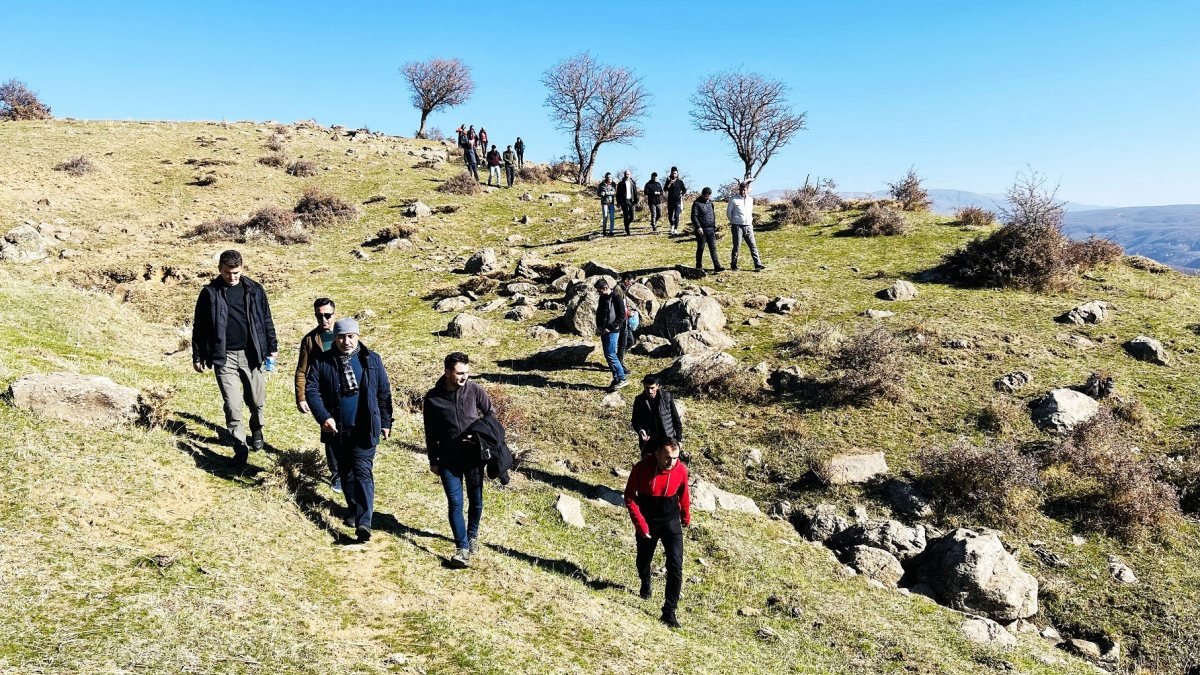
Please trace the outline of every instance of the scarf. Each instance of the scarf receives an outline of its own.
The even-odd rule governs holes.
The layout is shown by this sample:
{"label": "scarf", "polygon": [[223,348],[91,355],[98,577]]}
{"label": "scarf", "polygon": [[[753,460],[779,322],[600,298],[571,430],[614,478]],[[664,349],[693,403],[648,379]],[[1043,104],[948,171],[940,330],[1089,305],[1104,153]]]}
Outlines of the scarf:
{"label": "scarf", "polygon": [[359,385],[352,368],[351,363],[351,359],[358,355],[360,347],[356,347],[354,351],[349,354],[339,354],[341,365],[341,392],[343,396],[352,396],[358,393],[359,389]]}

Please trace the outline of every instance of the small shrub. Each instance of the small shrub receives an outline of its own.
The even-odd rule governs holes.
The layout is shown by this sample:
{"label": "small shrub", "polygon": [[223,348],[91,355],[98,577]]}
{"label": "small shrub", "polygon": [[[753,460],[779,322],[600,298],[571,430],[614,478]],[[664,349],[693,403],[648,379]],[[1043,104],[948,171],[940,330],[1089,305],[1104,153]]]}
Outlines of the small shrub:
{"label": "small shrub", "polygon": [[695,392],[702,399],[742,403],[760,403],[766,400],[767,391],[761,377],[743,368],[736,368],[709,380]]}
{"label": "small shrub", "polygon": [[302,178],[315,176],[318,172],[318,168],[315,162],[307,160],[298,160],[287,166],[287,173],[293,176]]}
{"label": "small shrub", "polygon": [[265,148],[275,153],[282,152],[284,148],[284,141],[285,139],[279,136],[273,136],[264,143]]}
{"label": "small shrub", "polygon": [[416,226],[410,223],[395,223],[378,231],[377,238],[385,242],[397,239],[410,239],[418,230]]}
{"label": "small shrub", "polygon": [[992,211],[976,206],[968,206],[957,209],[954,214],[955,220],[959,225],[969,227],[981,227],[990,226],[995,223],[995,215]]}
{"label": "small shrub", "polygon": [[243,236],[247,237],[257,234],[274,238],[281,243],[302,243],[308,241],[308,237],[296,223],[295,215],[289,211],[274,205],[270,205],[262,208],[242,224]]}
{"label": "small shrub", "polygon": [[95,170],[95,166],[93,162],[85,156],[82,155],[57,164],[53,168],[57,171],[63,171],[74,177],[80,177]]}
{"label": "small shrub", "polygon": [[425,137],[427,140],[440,142],[447,140],[447,138],[442,130],[437,127],[429,127],[425,133]]}
{"label": "small shrub", "polygon": [[1119,399],[1112,407],[1112,414],[1119,421],[1135,430],[1144,432],[1152,430],[1156,424],[1154,416],[1150,409],[1137,398]]}
{"label": "small shrub", "polygon": [[519,437],[528,433],[531,425],[528,413],[522,408],[510,394],[507,388],[502,386],[492,386],[485,389],[493,405],[496,417],[505,431],[506,437]]}
{"label": "small shrub", "polygon": [[902,179],[894,183],[889,183],[889,191],[892,198],[900,204],[900,208],[905,211],[927,211],[932,203],[928,193],[922,185],[922,180],[918,175],[914,168],[910,168]]}
{"label": "small shrub", "polygon": [[516,175],[522,182],[533,183],[545,183],[551,181],[552,177],[548,167],[542,164],[527,163],[519,169],[518,168]]}
{"label": "small shrub", "polygon": [[577,162],[568,159],[563,156],[549,163],[548,172],[552,179],[556,180],[565,179],[574,180],[578,173],[579,169]]}
{"label": "small shrub", "polygon": [[1156,467],[1164,481],[1174,487],[1180,502],[1180,507],[1183,512],[1195,515],[1200,513],[1200,454],[1194,451],[1190,454],[1183,454],[1161,458]]}
{"label": "small shrub", "polygon": [[784,354],[789,355],[812,356],[831,356],[836,353],[847,338],[835,325],[821,322],[806,325],[799,333],[793,335],[781,346]]}
{"label": "small shrub", "polygon": [[1148,285],[1143,290],[1143,296],[1148,299],[1162,301],[1171,300],[1176,294],[1175,289]]}
{"label": "small shrub", "polygon": [[1108,239],[1090,237],[1085,240],[1068,240],[1064,253],[1067,264],[1082,272],[1110,265],[1120,261],[1124,255],[1124,251],[1120,244]]}
{"label": "small shrub", "polygon": [[977,424],[980,430],[999,436],[1009,436],[1024,416],[1022,410],[1013,402],[1006,399],[992,399],[979,413]]}
{"label": "small shrub", "polygon": [[214,173],[209,173],[205,174],[197,175],[191,185],[204,187],[213,185],[218,182],[218,176]]}
{"label": "small shrub", "polygon": [[859,405],[881,399],[895,402],[903,399],[905,395],[903,359],[904,346],[887,328],[879,327],[861,332],[846,341],[830,360],[830,366],[839,372],[830,387],[830,396],[835,402]]}
{"label": "small shrub", "polygon": [[258,163],[273,168],[282,168],[287,165],[287,157],[280,153],[273,154],[260,157],[257,160]]}
{"label": "small shrub", "polygon": [[1125,263],[1132,268],[1141,270],[1156,274],[1163,274],[1172,271],[1172,268],[1147,257],[1139,255],[1133,255],[1125,257]]}
{"label": "small shrub", "polygon": [[1037,225],[1016,225],[1008,224],[986,237],[977,238],[943,257],[942,268],[951,280],[961,285],[971,287],[1016,288],[1039,291],[1064,290],[1074,284],[1073,268],[1067,264],[1065,253],[1067,240],[1057,228]]}
{"label": "small shrub", "polygon": [[36,92],[29,89],[25,83],[19,81],[14,78],[0,85],[0,121],[35,120],[52,119],[51,109],[39,100]]}
{"label": "small shrub", "polygon": [[173,412],[172,403],[176,393],[175,387],[157,384],[144,389],[140,397],[140,415],[142,423],[152,429],[162,428],[170,424],[170,417]]}
{"label": "small shrub", "polygon": [[775,222],[781,225],[809,226],[819,222],[824,213],[842,208],[845,203],[836,192],[836,184],[833,180],[825,179],[813,184],[807,182],[797,190],[786,192],[783,201],[770,204],[768,208]]}
{"label": "small shrub", "polygon": [[499,288],[499,282],[495,279],[485,276],[474,276],[458,285],[457,290],[459,295],[465,295],[468,293],[474,293],[478,298],[494,292]]}
{"label": "small shrub", "polygon": [[437,187],[437,191],[442,192],[460,195],[473,195],[478,194],[481,190],[479,183],[469,172],[464,171],[445,181]]}
{"label": "small shrub", "polygon": [[1037,462],[1010,444],[989,444],[978,447],[963,438],[949,446],[926,450],[919,458],[922,480],[935,508],[942,517],[959,516],[995,527],[1018,528],[1028,523],[1036,514],[1042,500]]}
{"label": "small shrub", "polygon": [[850,233],[856,236],[889,236],[902,235],[909,232],[910,227],[900,211],[886,206],[872,205],[860,216],[853,221],[850,227]]}
{"label": "small shrub", "polygon": [[323,192],[319,188],[310,185],[305,190],[301,198],[293,209],[294,213],[307,225],[318,227],[341,222],[352,221],[358,217],[358,209],[347,201],[334,195]]}
{"label": "small shrub", "polygon": [[232,218],[220,217],[214,220],[203,222],[185,233],[185,237],[190,237],[206,239],[239,239],[243,234],[242,221]]}

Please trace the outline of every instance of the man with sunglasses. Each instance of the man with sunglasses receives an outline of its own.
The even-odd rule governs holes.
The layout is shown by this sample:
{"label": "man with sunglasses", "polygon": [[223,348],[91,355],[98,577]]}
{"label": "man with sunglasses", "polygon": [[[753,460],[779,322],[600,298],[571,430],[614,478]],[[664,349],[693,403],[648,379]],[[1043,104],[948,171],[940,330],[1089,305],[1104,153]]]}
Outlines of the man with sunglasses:
{"label": "man with sunglasses", "polygon": [[[305,335],[300,344],[295,375],[295,386],[296,406],[302,414],[311,414],[310,408],[306,400],[305,382],[308,369],[315,363],[319,355],[330,350],[334,344],[335,303],[332,299],[323,297],[314,301],[314,309],[316,326]],[[325,446],[326,459],[331,475],[331,486],[334,492],[342,491],[333,444],[326,441]]]}

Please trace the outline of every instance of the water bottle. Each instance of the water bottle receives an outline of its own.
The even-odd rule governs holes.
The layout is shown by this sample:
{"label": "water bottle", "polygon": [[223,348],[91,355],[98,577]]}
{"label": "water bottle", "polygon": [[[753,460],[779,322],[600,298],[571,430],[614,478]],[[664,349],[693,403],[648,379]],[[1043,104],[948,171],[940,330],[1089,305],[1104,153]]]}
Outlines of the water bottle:
{"label": "water bottle", "polygon": [[274,372],[276,364],[276,358],[272,356],[268,356],[265,362],[264,368],[266,372]]}

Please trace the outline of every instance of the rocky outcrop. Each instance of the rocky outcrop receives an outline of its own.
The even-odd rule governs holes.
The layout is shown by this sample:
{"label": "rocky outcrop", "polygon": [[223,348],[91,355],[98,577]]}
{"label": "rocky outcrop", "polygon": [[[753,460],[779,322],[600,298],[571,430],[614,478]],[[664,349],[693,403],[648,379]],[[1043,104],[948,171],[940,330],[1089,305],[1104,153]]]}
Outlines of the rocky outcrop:
{"label": "rocky outcrop", "polygon": [[1169,356],[1158,339],[1142,335],[1124,343],[1124,350],[1136,359],[1158,365],[1169,366]]}
{"label": "rocky outcrop", "polygon": [[1041,429],[1055,433],[1068,433],[1093,417],[1099,412],[1099,404],[1093,399],[1082,393],[1071,389],[1061,388],[1053,390],[1033,403],[1032,416],[1033,422]]}
{"label": "rocky outcrop", "polygon": [[485,248],[472,255],[467,261],[464,268],[467,273],[482,273],[484,274],[494,272],[497,268],[497,257],[494,249],[490,248]]}
{"label": "rocky outcrop", "polygon": [[654,323],[656,332],[664,337],[670,339],[681,333],[697,330],[721,332],[726,324],[726,319],[719,303],[714,298],[698,295],[688,295],[667,301],[659,311]]}
{"label": "rocky outcrop", "polygon": [[1008,622],[1029,617],[1037,613],[1038,581],[1022,569],[1019,563],[1003,546],[995,532],[979,533],[962,527],[940,538],[930,542],[910,572],[919,582],[931,589],[938,601],[954,609],[985,615],[997,621]]}
{"label": "rocky outcrop", "polygon": [[702,511],[714,511],[718,510],[745,513],[755,515],[762,515],[761,511],[751,498],[722,490],[706,480],[694,477],[690,485],[691,501],[692,508]]}
{"label": "rocky outcrop", "polygon": [[10,384],[8,397],[14,407],[31,411],[44,417],[91,426],[108,427],[139,422],[143,417],[145,412],[138,389],[117,384],[107,377],[63,372],[41,374],[30,374]]}
{"label": "rocky outcrop", "polygon": [[723,333],[703,330],[694,330],[678,334],[674,337],[673,344],[675,353],[680,355],[701,354],[709,351],[729,349],[735,345],[733,339]]}
{"label": "rocky outcrop", "polygon": [[1056,322],[1082,325],[1089,324],[1094,325],[1103,323],[1108,320],[1110,306],[1105,301],[1094,300],[1080,305],[1057,317]]}
{"label": "rocky outcrop", "polygon": [[456,316],[449,322],[447,329],[447,334],[451,337],[460,338],[464,338],[482,335],[488,333],[491,327],[488,322],[472,315],[463,313]]}
{"label": "rocky outcrop", "polygon": [[834,456],[822,463],[817,470],[819,477],[829,484],[842,485],[868,482],[878,476],[885,475],[889,470],[883,452],[858,454],[843,454]]}

